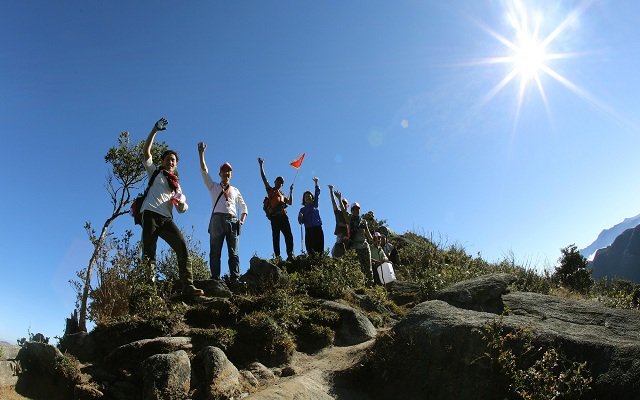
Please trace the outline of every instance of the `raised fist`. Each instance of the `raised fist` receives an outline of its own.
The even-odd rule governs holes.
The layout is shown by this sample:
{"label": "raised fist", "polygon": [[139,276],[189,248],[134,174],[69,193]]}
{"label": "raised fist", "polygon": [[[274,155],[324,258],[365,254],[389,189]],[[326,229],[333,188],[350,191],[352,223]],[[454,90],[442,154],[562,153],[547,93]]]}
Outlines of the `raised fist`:
{"label": "raised fist", "polygon": [[161,119],[157,121],[155,125],[155,129],[158,131],[166,130],[166,126],[169,123],[167,119],[163,118],[161,118]]}

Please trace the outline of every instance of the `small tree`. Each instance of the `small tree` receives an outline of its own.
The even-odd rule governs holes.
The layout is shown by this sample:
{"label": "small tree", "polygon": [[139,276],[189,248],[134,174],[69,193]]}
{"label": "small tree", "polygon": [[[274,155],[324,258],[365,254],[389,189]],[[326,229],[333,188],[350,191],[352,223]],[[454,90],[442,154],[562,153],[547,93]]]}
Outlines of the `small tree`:
{"label": "small tree", "polygon": [[592,274],[592,270],[587,268],[588,262],[586,258],[580,254],[575,244],[572,244],[560,250],[562,255],[557,261],[561,264],[556,267],[554,277],[563,285],[570,289],[583,293],[587,293],[593,284]]}
{"label": "small tree", "polygon": [[[91,278],[94,266],[98,260],[103,259],[110,234],[110,226],[116,218],[129,212],[128,207],[132,201],[131,190],[140,189],[146,178],[145,170],[140,158],[144,144],[144,140],[132,146],[128,132],[122,132],[118,139],[118,146],[109,149],[105,158],[105,162],[111,164],[111,169],[106,178],[107,182],[105,188],[111,197],[112,213],[104,222],[99,234],[92,228],[90,222],[86,222],[85,227],[94,249],[87,268],[78,274],[83,281],[80,303],[79,329],[86,332],[87,302],[91,285]],[[152,152],[154,159],[158,160],[163,151],[168,148],[165,142],[153,145]]]}

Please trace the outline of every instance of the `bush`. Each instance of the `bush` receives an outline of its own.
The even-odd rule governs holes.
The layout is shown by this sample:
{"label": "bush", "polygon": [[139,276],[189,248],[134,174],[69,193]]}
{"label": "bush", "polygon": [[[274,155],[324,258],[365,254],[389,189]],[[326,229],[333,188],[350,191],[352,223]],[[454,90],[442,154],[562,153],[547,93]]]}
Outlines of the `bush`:
{"label": "bush", "polygon": [[493,364],[497,364],[509,382],[509,392],[527,400],[566,399],[580,399],[589,391],[592,378],[586,368],[586,362],[577,362],[568,360],[552,347],[545,349],[539,346],[534,345],[535,333],[531,327],[518,327],[514,329],[506,329],[503,324],[503,314],[499,318],[487,322],[482,330],[478,329],[472,330],[482,334],[482,339],[487,342],[487,351],[485,355]]}
{"label": "bush", "polygon": [[313,297],[331,300],[342,298],[348,288],[364,286],[365,280],[354,250],[350,250],[343,257],[337,258],[332,258],[324,253],[315,253],[304,260],[302,265],[298,267],[298,271],[291,275],[292,280],[292,284],[296,290],[307,294]]}
{"label": "bush", "polygon": [[558,261],[560,265],[556,267],[554,277],[559,283],[571,290],[584,294],[588,293],[593,284],[593,280],[591,276],[593,270],[587,269],[588,263],[585,257],[580,254],[575,244],[572,244],[560,250],[562,254]]}

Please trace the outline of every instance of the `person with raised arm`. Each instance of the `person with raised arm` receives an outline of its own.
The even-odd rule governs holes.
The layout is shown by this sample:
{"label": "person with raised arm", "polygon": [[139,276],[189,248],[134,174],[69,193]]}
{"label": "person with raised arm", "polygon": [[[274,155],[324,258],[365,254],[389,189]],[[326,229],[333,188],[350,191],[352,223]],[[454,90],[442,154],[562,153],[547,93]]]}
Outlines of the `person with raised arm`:
{"label": "person with raised arm", "polygon": [[287,259],[290,260],[294,257],[294,250],[293,237],[289,220],[286,209],[287,206],[292,204],[292,196],[294,185],[290,185],[289,197],[285,196],[281,189],[284,184],[284,179],[281,175],[275,179],[273,188],[269,183],[266,177],[263,166],[264,162],[263,158],[258,158],[260,169],[261,177],[265,186],[269,203],[269,218],[271,223],[273,247],[275,257],[280,257],[280,233],[284,235],[287,255]]}
{"label": "person with raised arm", "polygon": [[[210,237],[210,263],[211,279],[220,280],[221,268],[221,255],[223,243],[226,239],[227,244],[229,273],[231,282],[237,282],[240,277],[240,263],[238,251],[239,238],[242,226],[248,213],[248,208],[239,190],[235,187],[230,185],[233,170],[230,164],[226,162],[220,166],[219,172],[220,182],[214,182],[210,175],[205,159],[205,152],[207,145],[203,142],[199,142],[198,147],[201,175],[211,197],[213,207],[208,230]],[[238,211],[241,217],[238,218]]]}
{"label": "person with raised arm", "polygon": [[167,150],[162,154],[159,167],[154,166],[151,150],[156,134],[160,131],[164,131],[168,122],[165,118],[161,118],[154,125],[146,140],[143,150],[143,165],[150,179],[158,169],[159,170],[151,186],[141,208],[142,218],[142,230],[143,262],[149,263],[155,278],[155,261],[157,241],[160,236],[175,252],[178,263],[178,270],[182,294],[188,296],[202,296],[204,292],[194,286],[192,269],[185,238],[180,230],[174,222],[172,213],[174,208],[180,213],[186,212],[188,208],[186,197],[183,193],[178,181],[178,176],[175,174],[179,159],[177,152],[173,150]]}

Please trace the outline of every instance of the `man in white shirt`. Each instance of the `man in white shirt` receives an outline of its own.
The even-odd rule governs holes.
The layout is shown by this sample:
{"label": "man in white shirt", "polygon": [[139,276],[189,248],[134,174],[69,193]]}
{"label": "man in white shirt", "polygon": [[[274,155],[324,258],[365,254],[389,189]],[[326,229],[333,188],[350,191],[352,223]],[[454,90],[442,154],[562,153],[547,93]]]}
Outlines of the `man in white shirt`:
{"label": "man in white shirt", "polygon": [[[238,245],[241,228],[248,214],[248,210],[244,200],[238,189],[230,185],[230,180],[232,176],[232,166],[226,162],[219,167],[220,182],[214,182],[209,174],[204,155],[207,145],[201,141],[198,146],[202,178],[211,196],[213,208],[208,231],[210,235],[210,261],[211,279],[220,280],[221,268],[221,255],[223,242],[226,238],[228,254],[228,263],[231,282],[236,282],[240,276],[240,265],[238,251]],[[239,210],[240,218],[236,218]]]}
{"label": "man in white shirt", "polygon": [[175,171],[178,164],[178,154],[172,150],[167,150],[162,154],[159,168],[154,165],[152,158],[151,149],[156,133],[165,130],[168,123],[167,119],[161,118],[154,126],[148,136],[143,149],[143,164],[150,178],[158,170],[141,208],[142,216],[142,229],[143,257],[145,262],[149,262],[153,270],[155,266],[156,245],[159,237],[165,240],[170,247],[175,251],[178,263],[179,277],[182,284],[182,294],[190,296],[202,296],[204,292],[194,286],[192,270],[186,242],[182,233],[173,220],[172,212],[175,207],[180,214],[186,212],[188,208],[185,197],[179,184]]}

